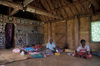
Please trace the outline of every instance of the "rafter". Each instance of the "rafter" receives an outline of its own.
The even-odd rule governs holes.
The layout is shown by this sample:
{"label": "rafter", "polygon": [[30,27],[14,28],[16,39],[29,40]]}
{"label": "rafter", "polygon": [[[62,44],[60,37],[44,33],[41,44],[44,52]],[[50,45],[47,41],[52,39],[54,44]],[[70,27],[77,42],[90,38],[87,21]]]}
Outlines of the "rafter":
{"label": "rafter", "polygon": [[11,16],[18,12],[19,10],[20,9],[15,9],[8,15]]}
{"label": "rafter", "polygon": [[23,3],[24,7],[25,7],[32,2],[36,0],[25,0]]}
{"label": "rafter", "polygon": [[[92,14],[82,14],[80,15],[72,16],[68,18],[63,19],[59,19],[55,20],[45,21],[45,23],[51,22],[55,23],[56,22],[65,22],[67,20],[73,19],[77,16],[80,16],[80,19],[82,17],[86,17],[95,16]],[[100,13],[96,13],[95,15],[100,15]]]}
{"label": "rafter", "polygon": [[22,5],[11,2],[3,0],[0,0],[0,4],[8,7],[14,8],[18,8],[19,10],[23,9]]}
{"label": "rafter", "polygon": [[[73,6],[79,4],[79,1],[77,1],[72,3],[66,4],[64,4],[64,5],[54,9],[50,10],[52,12],[53,11],[57,11],[58,9],[62,9],[68,7]],[[88,0],[84,0],[80,1],[80,3],[88,2],[86,1]],[[73,5],[73,4],[74,4],[75,5]]]}
{"label": "rafter", "polygon": [[[52,15],[52,14],[40,9],[39,9],[35,7],[27,6],[25,10],[29,12],[38,14],[46,16],[55,18],[60,19],[62,18],[55,15]],[[23,10],[23,6],[12,2],[9,2],[4,0],[0,0],[0,4],[6,6],[10,7],[15,9],[16,8],[19,10]]]}
{"label": "rafter", "polygon": [[[68,13],[65,8],[61,9],[60,8],[62,15],[63,13],[63,18],[64,18],[68,17]],[[60,7],[64,5],[62,4],[66,4],[62,1],[64,0],[59,0],[60,4]],[[62,13],[62,11],[63,11],[63,12]]]}

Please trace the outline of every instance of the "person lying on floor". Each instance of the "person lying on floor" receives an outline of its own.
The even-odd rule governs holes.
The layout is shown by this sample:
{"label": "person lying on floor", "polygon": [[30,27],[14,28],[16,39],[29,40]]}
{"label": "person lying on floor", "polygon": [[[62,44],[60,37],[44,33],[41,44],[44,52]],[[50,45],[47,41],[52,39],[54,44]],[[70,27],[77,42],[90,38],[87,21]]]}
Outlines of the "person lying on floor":
{"label": "person lying on floor", "polygon": [[81,44],[77,49],[75,52],[74,56],[78,56],[83,57],[87,59],[91,58],[92,56],[90,53],[90,48],[88,44],[87,45],[85,40],[81,40],[81,42],[80,40]]}
{"label": "person lying on floor", "polygon": [[34,44],[32,44],[32,47],[24,47],[24,51],[25,50],[28,52],[38,52],[38,48],[37,47],[36,49]]}
{"label": "person lying on floor", "polygon": [[56,48],[55,50],[56,46],[52,39],[49,39],[51,40],[47,43],[46,47],[47,49],[47,53],[52,55],[52,54],[56,52]]}
{"label": "person lying on floor", "polygon": [[37,46],[33,44],[32,46],[33,50],[32,52],[39,52],[40,50],[40,49],[35,47]]}
{"label": "person lying on floor", "polygon": [[24,52],[24,54],[28,54],[26,50],[23,48],[27,47],[23,44],[21,48],[20,46],[20,53]]}

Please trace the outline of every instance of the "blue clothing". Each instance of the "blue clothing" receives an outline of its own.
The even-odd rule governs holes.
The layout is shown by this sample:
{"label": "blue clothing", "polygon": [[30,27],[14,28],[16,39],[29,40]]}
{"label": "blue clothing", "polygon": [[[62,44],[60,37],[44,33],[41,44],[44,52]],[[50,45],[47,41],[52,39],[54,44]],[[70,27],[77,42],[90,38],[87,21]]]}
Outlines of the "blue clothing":
{"label": "blue clothing", "polygon": [[32,51],[33,51],[33,48],[31,47],[26,47],[24,48],[27,52]]}
{"label": "blue clothing", "polygon": [[57,47],[56,46],[53,41],[51,45],[49,41],[46,46],[46,48],[50,49],[51,50],[55,50],[53,49]]}

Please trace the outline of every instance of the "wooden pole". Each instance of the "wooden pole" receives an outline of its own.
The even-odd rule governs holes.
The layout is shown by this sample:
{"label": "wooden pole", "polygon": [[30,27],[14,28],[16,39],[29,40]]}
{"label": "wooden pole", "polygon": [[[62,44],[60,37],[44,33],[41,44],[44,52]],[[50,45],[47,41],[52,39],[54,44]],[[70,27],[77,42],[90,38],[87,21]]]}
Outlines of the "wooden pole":
{"label": "wooden pole", "polygon": [[48,24],[48,42],[52,37],[52,23],[50,21]]}
{"label": "wooden pole", "polygon": [[50,21],[50,38],[52,38],[52,23]]}
{"label": "wooden pole", "polygon": [[89,40],[90,50],[93,51],[93,48],[91,42],[91,28],[92,16],[90,16],[89,19],[90,19],[89,26]]}
{"label": "wooden pole", "polygon": [[65,48],[68,49],[69,48],[68,44],[68,40],[67,36],[68,38],[67,33],[67,28],[68,30],[67,25],[67,20],[65,21],[66,23],[65,28],[66,26],[66,32],[65,30],[66,34],[65,34],[66,36],[65,39],[66,37],[65,42]]}
{"label": "wooden pole", "polygon": [[90,29],[89,35],[90,35],[89,39],[89,43],[91,43],[91,28],[92,16],[90,16],[89,19],[90,20],[89,25],[89,31]]}
{"label": "wooden pole", "polygon": [[74,36],[75,41],[74,39],[75,44],[74,42],[75,46],[75,50],[77,48],[80,43],[80,17],[78,16],[76,16],[74,24],[75,25],[74,28],[75,32],[74,30],[74,34],[75,38]]}
{"label": "wooden pole", "polygon": [[78,42],[77,40],[78,45],[75,46],[81,45],[80,44],[80,16],[77,16],[78,21],[77,28],[77,32],[78,32],[77,36]]}
{"label": "wooden pole", "polygon": [[14,24],[14,28],[15,26],[14,31],[14,48],[17,47],[16,42],[17,38],[16,40],[16,24]]}
{"label": "wooden pole", "polygon": [[49,29],[49,23],[47,23],[47,43],[49,41],[50,37],[49,36],[50,32]]}
{"label": "wooden pole", "polygon": [[73,19],[72,28],[72,43],[73,41],[72,49],[75,49],[75,29],[76,25],[74,24],[77,23],[73,20],[75,20],[75,18]]}

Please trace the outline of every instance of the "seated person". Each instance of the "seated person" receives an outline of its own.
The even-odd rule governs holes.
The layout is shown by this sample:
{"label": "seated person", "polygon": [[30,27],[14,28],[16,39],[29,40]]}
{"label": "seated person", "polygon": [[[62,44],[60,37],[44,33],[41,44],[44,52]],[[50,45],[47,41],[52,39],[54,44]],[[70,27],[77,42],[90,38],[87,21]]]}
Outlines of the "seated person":
{"label": "seated person", "polygon": [[81,44],[77,49],[74,55],[74,56],[78,56],[82,57],[87,58],[87,59],[92,57],[92,55],[90,53],[90,48],[88,44],[87,45],[85,40],[81,40]]}
{"label": "seated person", "polygon": [[23,43],[22,47],[18,47],[20,48],[20,54],[23,50],[24,54],[28,54],[26,50],[24,48],[26,47]]}
{"label": "seated person", "polygon": [[56,48],[55,50],[56,46],[52,39],[49,40],[51,41],[47,43],[46,48],[53,52],[54,54],[56,50]]}
{"label": "seated person", "polygon": [[38,48],[36,48],[34,44],[32,45],[33,51],[34,52],[38,52],[39,51]]}

